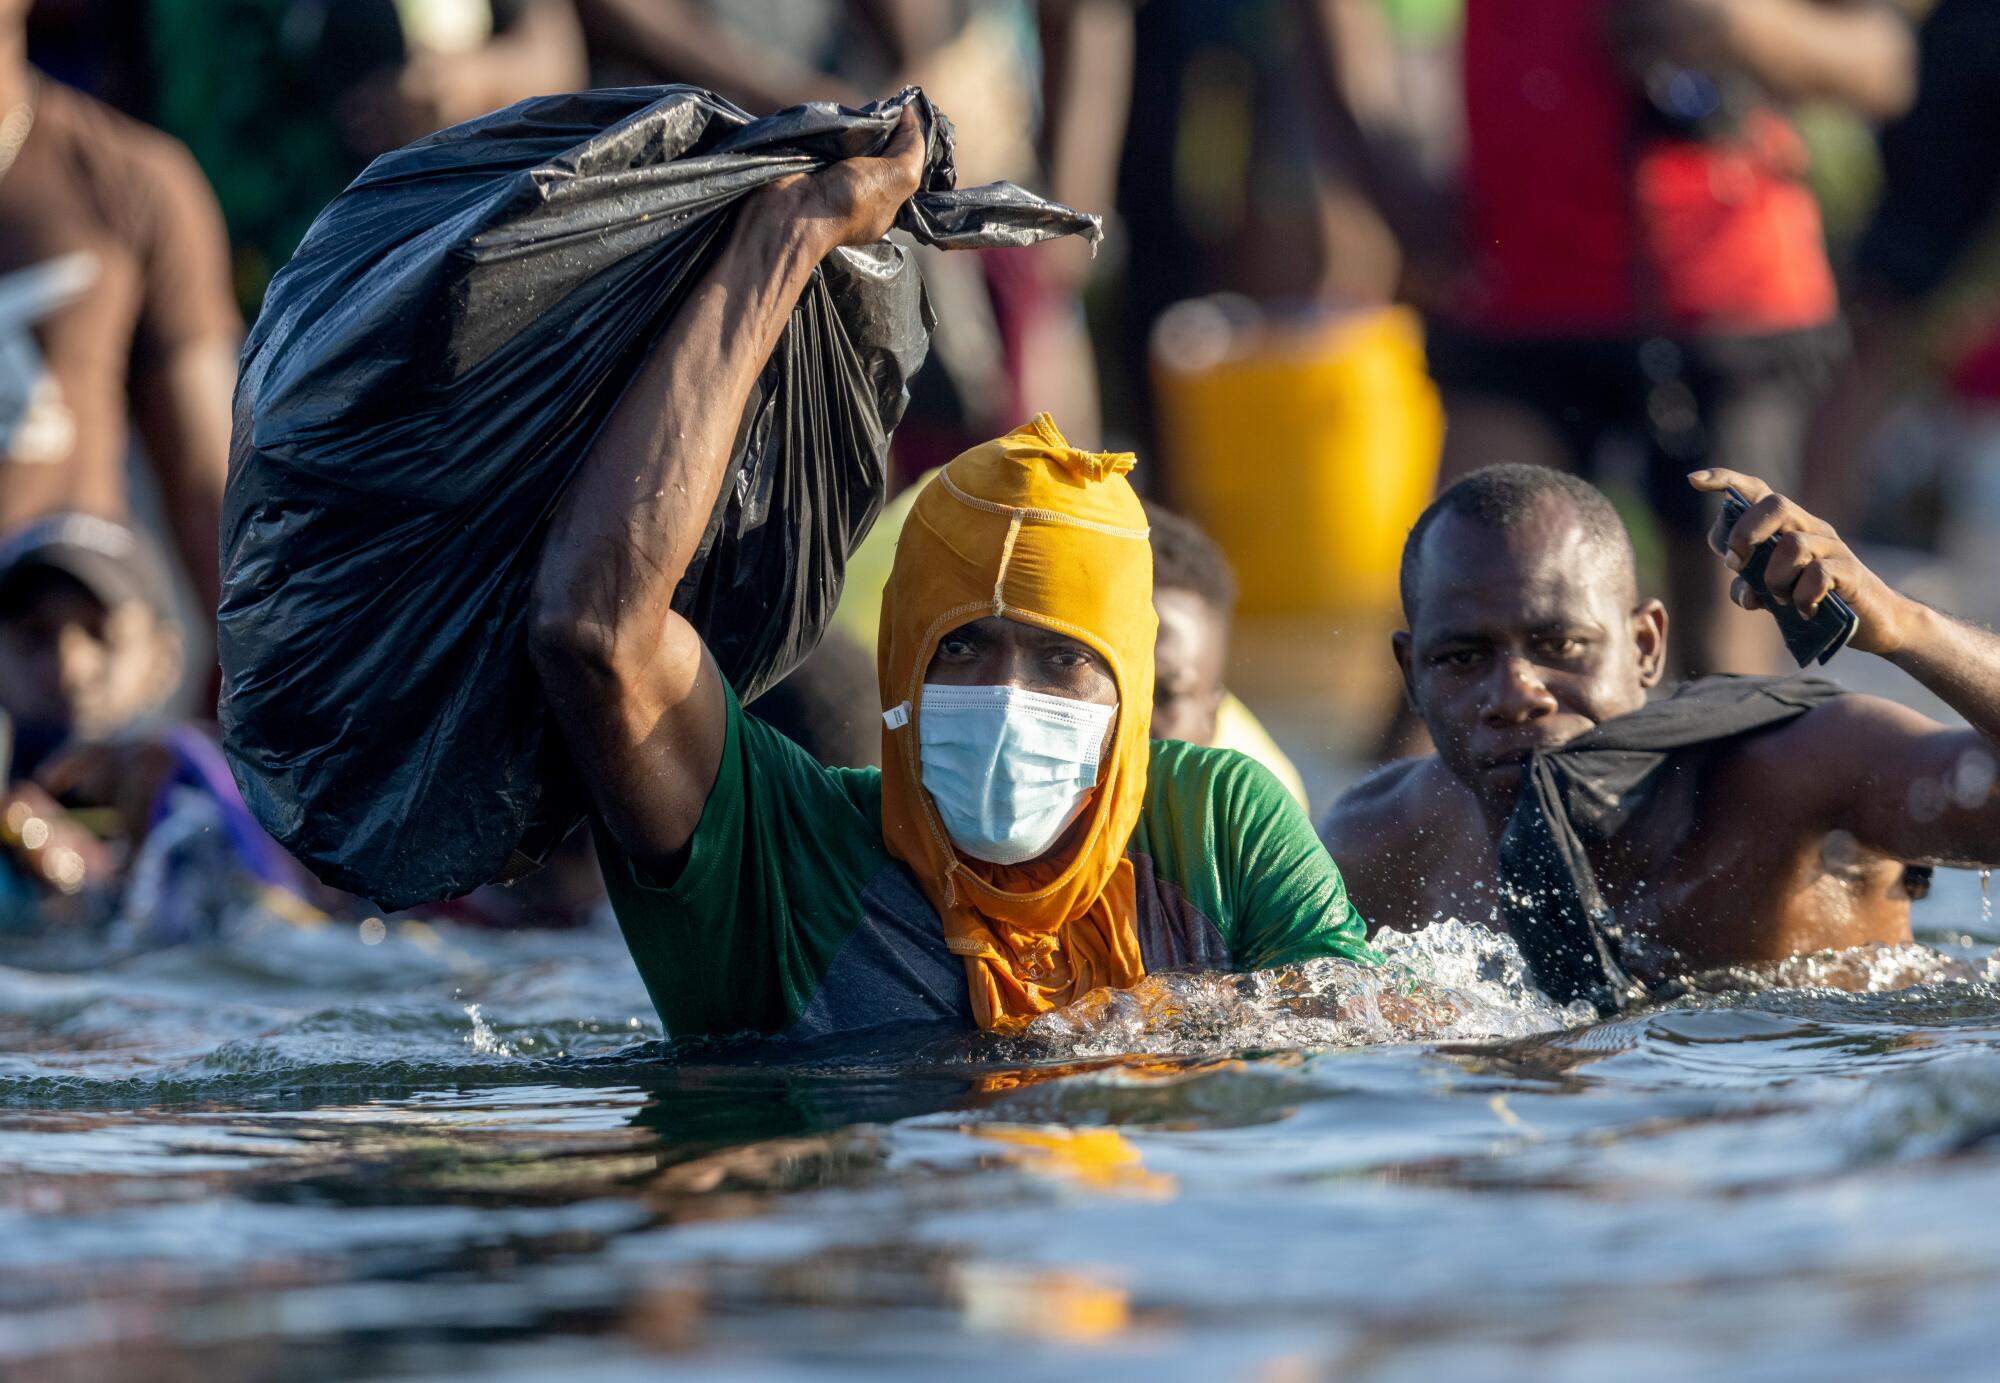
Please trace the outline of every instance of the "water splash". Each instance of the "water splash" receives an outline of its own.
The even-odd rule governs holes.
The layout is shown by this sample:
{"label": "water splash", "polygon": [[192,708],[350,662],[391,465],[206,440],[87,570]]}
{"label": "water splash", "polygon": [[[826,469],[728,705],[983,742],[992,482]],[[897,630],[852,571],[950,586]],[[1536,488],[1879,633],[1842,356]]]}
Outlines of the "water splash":
{"label": "water splash", "polygon": [[1410,934],[1385,931],[1374,939],[1389,960],[1380,967],[1327,958],[1250,974],[1172,973],[1152,975],[1130,990],[1097,990],[1063,1010],[1040,1016],[1012,1043],[1025,1058],[1137,1054],[1183,1056],[1260,1049],[1519,1037],[1573,1026],[1595,1017],[1586,1004],[1558,1008],[1528,982],[1525,960],[1510,937],[1453,919]]}
{"label": "water splash", "polygon": [[482,1015],[480,1003],[473,1003],[465,1006],[465,1013],[471,1021],[471,1030],[464,1039],[476,1055],[511,1057],[517,1054]]}
{"label": "water splash", "polygon": [[1826,989],[1857,993],[1885,993],[1923,985],[1991,981],[2000,977],[2000,953],[1975,961],[1957,959],[1923,945],[1912,943],[1899,945],[1873,944],[1842,950],[1827,950],[1771,962],[1718,968],[1693,975],[1679,985],[1680,992],[1700,994],[1749,993],[1779,989]]}

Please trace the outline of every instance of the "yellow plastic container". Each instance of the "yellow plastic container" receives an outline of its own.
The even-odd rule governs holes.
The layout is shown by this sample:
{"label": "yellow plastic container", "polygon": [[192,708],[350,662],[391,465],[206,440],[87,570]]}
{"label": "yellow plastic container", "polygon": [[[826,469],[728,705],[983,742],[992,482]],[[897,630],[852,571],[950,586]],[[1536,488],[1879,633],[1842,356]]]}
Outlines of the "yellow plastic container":
{"label": "yellow plastic container", "polygon": [[1407,308],[1372,308],[1288,318],[1267,317],[1239,300],[1199,300],[1178,305],[1162,318],[1151,347],[1168,500],[1209,529],[1235,565],[1244,615],[1306,614],[1379,615],[1397,608],[1396,570],[1407,530],[1433,494],[1443,434],[1443,408],[1426,370],[1420,322]]}

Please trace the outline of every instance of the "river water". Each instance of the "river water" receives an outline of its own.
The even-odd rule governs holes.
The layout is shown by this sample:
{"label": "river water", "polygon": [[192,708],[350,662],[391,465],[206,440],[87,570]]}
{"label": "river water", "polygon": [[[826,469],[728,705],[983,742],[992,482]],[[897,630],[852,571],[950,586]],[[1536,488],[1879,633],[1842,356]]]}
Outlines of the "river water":
{"label": "river water", "polygon": [[666,1043],[614,931],[512,935],[237,919],[225,940],[54,974],[76,957],[16,955],[0,972],[0,1375],[11,1379],[652,1378],[1043,1379],[1103,1368],[1161,1379],[1989,1379],[1998,1371],[1987,1313],[2000,1290],[2000,988],[1986,978],[1995,929],[1972,875],[1945,875],[1917,918],[1933,947],[1793,965],[1783,975],[1719,977],[1690,995],[1612,1022],[1589,1023],[1532,998],[1506,948],[1454,926],[1400,944],[1387,982],[1338,966],[1254,981],[1172,976],[1012,1040],[917,1035],[836,1049]]}

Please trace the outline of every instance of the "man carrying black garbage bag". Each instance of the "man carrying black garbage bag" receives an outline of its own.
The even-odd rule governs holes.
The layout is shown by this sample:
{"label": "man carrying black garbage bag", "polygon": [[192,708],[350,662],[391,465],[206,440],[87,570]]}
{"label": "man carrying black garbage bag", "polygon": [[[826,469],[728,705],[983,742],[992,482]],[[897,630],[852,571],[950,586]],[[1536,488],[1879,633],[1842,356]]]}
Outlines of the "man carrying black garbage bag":
{"label": "man carrying black garbage bag", "polygon": [[1502,920],[1521,942],[1539,982],[1555,997],[1615,1008],[1642,982],[1682,969],[1765,961],[1813,951],[1910,940],[1909,904],[1935,867],[2000,865],[2000,638],[1894,591],[1869,570],[1831,527],[1750,476],[1712,469],[1688,477],[1696,491],[1738,492],[1749,508],[1718,534],[1739,606],[1822,618],[1843,600],[1853,613],[1852,647],[1892,660],[1967,719],[1971,729],[1949,729],[1905,707],[1808,678],[1701,678],[1649,700],[1665,669],[1667,616],[1659,601],[1638,598],[1630,538],[1606,498],[1587,482],[1541,467],[1506,465],[1475,472],[1447,489],[1413,526],[1402,561],[1406,629],[1393,642],[1410,702],[1429,727],[1439,753],[1386,765],[1337,802],[1321,833],[1349,879],[1357,906],[1377,925],[1416,927],[1440,917]]}
{"label": "man carrying black garbage bag", "polygon": [[[919,245],[954,250],[1025,246],[1060,235],[1099,236],[1098,220],[1005,183],[959,187],[953,126],[915,87],[856,111],[816,103],[757,118],[699,89],[666,87],[602,90],[531,99],[384,154],[326,209],[269,289],[243,358],[224,509],[219,722],[244,800],[275,838],[326,882],[395,910],[462,896],[496,879],[516,879],[584,820],[586,803],[531,666],[527,625],[535,574],[553,513],[642,364],[723,246],[744,204],[768,184],[857,155],[880,156],[905,110],[915,109],[924,148],[919,190],[897,212],[896,226]],[[881,508],[890,446],[935,321],[911,246],[887,239],[837,249],[816,262],[738,418],[729,467],[673,602],[746,702],[810,654],[840,596],[845,560]]]}
{"label": "man carrying black garbage bag", "polygon": [[667,1028],[677,1036],[752,1030],[808,1037],[904,1022],[953,1022],[1007,1032],[1098,987],[1125,988],[1169,968],[1252,969],[1321,957],[1373,960],[1335,870],[1299,809],[1265,770],[1236,754],[1149,739],[1155,624],[1146,515],[1126,477],[1134,458],[1071,447],[1047,414],[953,459],[916,499],[884,592],[878,658],[884,769],[828,769],[744,711],[699,632],[671,604],[725,475],[744,405],[814,265],[838,245],[874,241],[916,187],[921,143],[908,116],[883,152],[777,182],[746,200],[721,249],[643,364],[558,507],[534,583],[532,654],[595,809],[607,886],[629,945]]}

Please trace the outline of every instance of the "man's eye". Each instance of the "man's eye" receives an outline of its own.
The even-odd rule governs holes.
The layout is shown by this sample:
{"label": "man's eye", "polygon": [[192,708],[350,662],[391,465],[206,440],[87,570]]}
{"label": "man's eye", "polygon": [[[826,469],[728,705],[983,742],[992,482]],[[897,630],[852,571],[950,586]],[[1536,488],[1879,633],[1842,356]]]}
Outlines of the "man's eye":
{"label": "man's eye", "polygon": [[1568,637],[1558,637],[1541,640],[1541,647],[1547,655],[1560,659],[1571,659],[1582,655],[1585,646],[1582,640]]}
{"label": "man's eye", "polygon": [[970,656],[972,652],[971,644],[968,640],[953,638],[947,638],[940,641],[939,652],[951,657],[963,657]]}
{"label": "man's eye", "polygon": [[1452,649],[1439,654],[1433,658],[1433,662],[1439,665],[1457,668],[1464,668],[1472,666],[1481,660],[1482,655],[1478,649]]}

